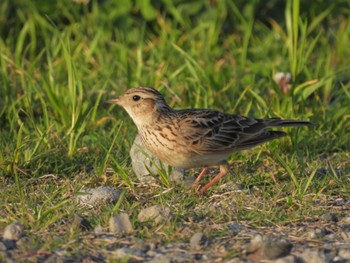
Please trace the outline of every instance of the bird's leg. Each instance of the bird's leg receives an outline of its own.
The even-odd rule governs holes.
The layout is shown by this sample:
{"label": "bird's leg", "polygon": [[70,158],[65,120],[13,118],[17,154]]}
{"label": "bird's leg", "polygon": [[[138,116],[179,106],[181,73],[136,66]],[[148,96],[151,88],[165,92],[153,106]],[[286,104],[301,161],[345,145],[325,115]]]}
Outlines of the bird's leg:
{"label": "bird's leg", "polygon": [[201,172],[194,182],[193,181],[192,187],[196,186],[202,179],[207,172],[209,168],[207,167],[205,167]]}
{"label": "bird's leg", "polygon": [[198,194],[202,194],[209,188],[220,180],[220,178],[227,174],[229,171],[229,165],[225,160],[224,162],[220,163],[220,172],[208,183],[197,192]]}

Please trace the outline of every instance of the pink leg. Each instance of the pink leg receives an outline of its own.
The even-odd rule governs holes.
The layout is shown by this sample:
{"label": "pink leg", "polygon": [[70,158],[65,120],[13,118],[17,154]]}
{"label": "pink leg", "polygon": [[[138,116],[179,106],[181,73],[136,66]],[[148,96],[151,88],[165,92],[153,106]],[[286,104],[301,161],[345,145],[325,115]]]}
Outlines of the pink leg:
{"label": "pink leg", "polygon": [[228,173],[229,171],[229,166],[227,162],[226,161],[220,164],[220,172],[208,183],[197,192],[198,194],[202,194],[209,188],[213,185],[217,183],[220,179],[222,177]]}
{"label": "pink leg", "polygon": [[193,181],[192,187],[193,187],[199,183],[207,172],[209,168],[207,167],[205,167],[201,172],[194,182]]}

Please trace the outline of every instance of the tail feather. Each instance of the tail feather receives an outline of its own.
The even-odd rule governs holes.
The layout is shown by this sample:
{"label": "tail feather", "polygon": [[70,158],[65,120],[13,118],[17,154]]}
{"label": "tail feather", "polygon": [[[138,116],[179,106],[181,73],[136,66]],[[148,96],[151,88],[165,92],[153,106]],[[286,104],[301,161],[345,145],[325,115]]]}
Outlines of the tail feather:
{"label": "tail feather", "polygon": [[266,122],[267,127],[280,127],[297,126],[314,126],[314,124],[308,121],[290,120],[282,120],[278,118],[274,118],[270,119],[267,119]]}
{"label": "tail feather", "polygon": [[255,137],[250,140],[245,141],[235,146],[239,150],[247,149],[264,143],[278,138],[286,136],[286,133],[281,131],[266,131],[266,132],[262,134],[258,137]]}

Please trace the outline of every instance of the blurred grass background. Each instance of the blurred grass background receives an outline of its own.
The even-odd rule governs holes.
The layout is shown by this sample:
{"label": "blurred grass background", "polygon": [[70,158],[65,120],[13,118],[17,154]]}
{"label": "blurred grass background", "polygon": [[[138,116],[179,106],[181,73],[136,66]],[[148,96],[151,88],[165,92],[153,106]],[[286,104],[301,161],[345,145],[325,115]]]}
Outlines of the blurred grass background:
{"label": "blurred grass background", "polygon": [[[290,137],[255,149],[249,152],[235,154],[232,176],[222,180],[242,183],[245,187],[260,186],[266,206],[260,213],[245,209],[247,200],[240,200],[240,210],[228,215],[213,215],[203,212],[206,216],[217,216],[218,221],[232,218],[250,220],[256,224],[280,223],[314,213],[315,207],[304,202],[310,194],[315,201],[320,194],[349,196],[350,100],[349,64],[350,50],[349,1],[279,1],[239,0],[211,1],[129,0],[110,1],[66,0],[56,1],[2,0],[0,6],[0,224],[4,225],[12,220],[20,220],[35,233],[40,229],[57,226],[76,209],[70,197],[84,185],[118,185],[137,195],[137,179],[132,173],[128,152],[137,130],[124,111],[104,104],[106,100],[122,94],[126,89],[136,86],[153,86],[162,92],[171,106],[184,108],[205,107],[256,117],[275,117],[310,120],[316,124],[315,128],[288,130]],[[273,80],[273,75],[279,71],[292,73],[291,89],[284,95]],[[181,213],[186,215],[187,206],[207,201],[190,194],[183,196]],[[114,207],[108,207],[91,220],[105,225]],[[121,208],[134,214],[138,208],[128,196]],[[172,200],[181,187],[172,190],[166,197],[154,198],[152,202],[164,202],[163,198]],[[276,184],[271,177],[271,169],[282,185]],[[163,188],[153,189],[149,196],[159,194]],[[114,168],[114,174],[105,173],[108,167]],[[282,212],[285,206],[294,210]]]}

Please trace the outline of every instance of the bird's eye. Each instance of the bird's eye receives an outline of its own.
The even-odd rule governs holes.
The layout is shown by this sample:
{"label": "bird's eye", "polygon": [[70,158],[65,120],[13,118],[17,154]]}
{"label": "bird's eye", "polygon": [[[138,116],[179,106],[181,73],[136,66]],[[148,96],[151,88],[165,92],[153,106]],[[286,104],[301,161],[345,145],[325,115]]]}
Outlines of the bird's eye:
{"label": "bird's eye", "polygon": [[141,99],[142,98],[138,95],[135,95],[131,98],[135,101],[137,101]]}

